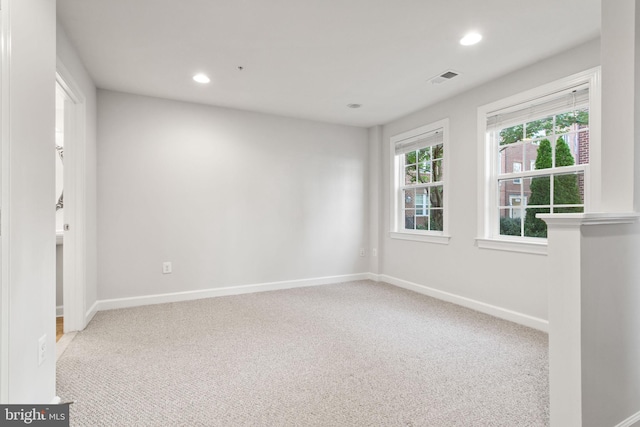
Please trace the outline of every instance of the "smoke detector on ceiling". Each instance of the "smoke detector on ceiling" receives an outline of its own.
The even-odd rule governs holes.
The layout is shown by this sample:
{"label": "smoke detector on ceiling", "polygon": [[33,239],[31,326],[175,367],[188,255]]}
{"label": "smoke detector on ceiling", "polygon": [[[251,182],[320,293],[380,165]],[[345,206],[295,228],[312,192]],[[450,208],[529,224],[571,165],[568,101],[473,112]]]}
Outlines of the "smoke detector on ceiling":
{"label": "smoke detector on ceiling", "polygon": [[451,70],[448,70],[428,80],[433,84],[440,84],[453,78],[459,75],[459,73]]}

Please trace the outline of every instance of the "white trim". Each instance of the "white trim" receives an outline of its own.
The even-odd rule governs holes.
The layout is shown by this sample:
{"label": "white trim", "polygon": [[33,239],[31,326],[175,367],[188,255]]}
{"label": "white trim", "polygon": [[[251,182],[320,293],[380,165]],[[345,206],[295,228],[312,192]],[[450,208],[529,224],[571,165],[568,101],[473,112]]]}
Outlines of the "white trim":
{"label": "white trim", "polygon": [[52,405],[57,405],[61,403],[61,398],[59,396],[55,396],[50,403]]}
{"label": "white trim", "polygon": [[228,296],[304,287],[326,285],[359,280],[369,280],[377,282],[382,282],[465,307],[502,319],[545,332],[548,332],[548,321],[521,313],[429,287],[387,275],[368,272],[356,274],[266,283],[216,288],[202,290],[181,292],[115,299],[99,300],[93,305],[87,316],[91,313],[91,318],[98,311],[142,306],[147,305],[186,301],[224,296]]}
{"label": "white trim", "polygon": [[628,418],[615,426],[616,427],[632,427],[635,423],[640,422],[640,412],[637,412],[637,413]]}
{"label": "white trim", "polygon": [[68,347],[71,342],[75,337],[77,334],[77,332],[71,332],[63,335],[56,343],[56,363]]}
{"label": "white trim", "polygon": [[11,46],[10,17],[9,9],[10,5],[9,0],[0,0],[1,35],[0,44],[1,55],[0,62],[1,71],[0,76],[0,126],[1,136],[0,159],[0,184],[1,188],[0,203],[1,210],[0,235],[0,255],[1,261],[0,276],[0,402],[9,402],[9,323],[11,307],[9,303],[10,293],[10,265],[9,230],[10,218],[8,204],[10,198],[9,173],[11,164],[9,156],[10,144],[10,95],[9,91]]}
{"label": "white trim", "polygon": [[423,242],[433,243],[440,244],[449,244],[450,236],[446,235],[441,235],[421,233],[415,232],[406,231],[404,232],[390,232],[389,234],[390,238],[404,240]]}
{"label": "white trim", "polygon": [[528,315],[461,296],[397,278],[383,274],[376,276],[377,280],[435,298],[441,300],[449,302],[499,318],[548,333],[549,324],[547,320]]}
{"label": "white trim", "polygon": [[85,314],[85,318],[84,322],[85,326],[91,321],[96,314],[98,310],[98,301],[97,301],[93,303],[93,304],[90,308]]}
{"label": "white trim", "polygon": [[72,101],[65,105],[65,116],[69,113],[69,120],[65,117],[65,223],[70,224],[71,229],[65,232],[63,251],[64,251],[64,265],[63,296],[66,308],[64,326],[65,333],[84,329],[85,325],[86,263],[85,255],[86,251],[86,155],[86,99],[72,74],[57,57],[56,70],[56,82],[61,85]]}
{"label": "white trim", "polygon": [[512,252],[524,253],[540,255],[547,255],[547,243],[545,238],[538,242],[519,240],[495,239],[483,238],[476,238],[476,245],[482,249],[488,249]]}
{"label": "white trim", "polygon": [[640,218],[640,213],[631,212],[629,213],[601,213],[547,214],[537,214],[536,217],[545,221],[548,225],[558,227],[575,227],[585,225],[607,225],[630,224],[637,222]]}
{"label": "white trim", "polygon": [[370,278],[370,273],[355,274],[286,281],[215,288],[200,290],[170,293],[114,299],[98,300],[94,306],[96,311],[133,307],[156,304],[185,301],[224,296],[238,295],[251,293],[322,285],[339,283],[358,280],[366,280]]}
{"label": "white trim", "polygon": [[542,96],[587,83],[589,87],[589,131],[590,139],[589,144],[590,160],[588,170],[585,174],[585,183],[587,190],[585,194],[585,204],[590,211],[598,210],[600,205],[601,147],[601,130],[600,126],[601,116],[601,72],[599,66],[573,75],[502,99],[479,107],[477,111],[477,129],[478,153],[477,190],[478,204],[477,223],[478,235],[481,239],[494,240],[499,237],[492,234],[500,231],[496,214],[492,214],[489,210],[494,208],[493,198],[497,193],[497,180],[493,179],[490,172],[496,170],[496,157],[491,143],[487,143],[487,116],[492,112],[540,98]]}

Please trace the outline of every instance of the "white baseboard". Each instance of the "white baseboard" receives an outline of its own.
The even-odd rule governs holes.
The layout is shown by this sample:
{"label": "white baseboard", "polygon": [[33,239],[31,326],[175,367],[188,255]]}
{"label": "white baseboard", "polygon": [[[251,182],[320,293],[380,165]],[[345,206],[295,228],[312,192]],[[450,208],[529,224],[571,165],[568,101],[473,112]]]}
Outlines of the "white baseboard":
{"label": "white baseboard", "polygon": [[59,396],[55,396],[50,403],[52,405],[57,405],[61,403],[61,398]]}
{"label": "white baseboard", "polygon": [[63,306],[57,306],[56,309],[56,317],[62,317],[64,313],[64,311]]}
{"label": "white baseboard", "polygon": [[185,301],[222,296],[227,296],[269,291],[304,287],[338,283],[350,281],[371,279],[369,273],[356,274],[286,281],[217,288],[202,290],[171,293],[125,298],[98,300],[92,308],[93,312],[113,309],[134,307],[155,304]]}
{"label": "white baseboard", "polygon": [[98,310],[98,301],[94,302],[90,309],[85,313],[85,316],[84,327],[86,327],[96,314]]}
{"label": "white baseboard", "polygon": [[370,280],[385,282],[402,288],[410,290],[432,297],[449,302],[506,320],[539,330],[548,333],[548,321],[493,305],[439,290],[422,285],[386,275],[381,275],[369,274]]}
{"label": "white baseboard", "polygon": [[265,283],[201,290],[161,294],[124,298],[99,300],[86,312],[86,325],[98,311],[184,301],[216,297],[295,288],[338,283],[359,280],[369,280],[383,282],[475,310],[487,314],[542,331],[548,332],[548,321],[489,304],[390,276],[371,273],[362,273],[357,274]]}
{"label": "white baseboard", "polygon": [[614,427],[633,427],[636,423],[640,422],[640,412],[638,412],[620,423]]}

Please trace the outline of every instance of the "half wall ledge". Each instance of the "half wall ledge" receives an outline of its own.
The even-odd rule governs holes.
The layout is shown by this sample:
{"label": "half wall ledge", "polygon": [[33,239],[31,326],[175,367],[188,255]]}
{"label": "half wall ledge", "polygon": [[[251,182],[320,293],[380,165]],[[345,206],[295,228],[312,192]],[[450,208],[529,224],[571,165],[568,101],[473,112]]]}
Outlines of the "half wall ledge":
{"label": "half wall ledge", "polygon": [[640,218],[640,213],[633,212],[621,213],[615,213],[601,212],[603,213],[553,214],[537,214],[536,217],[545,221],[548,226],[580,226],[582,225],[629,224],[637,222]]}
{"label": "half wall ledge", "polygon": [[[622,270],[634,270],[631,265],[636,260],[620,255],[626,253],[630,241],[635,236],[617,233],[607,240],[608,247],[600,248],[601,241],[586,237],[583,226],[604,227],[638,223],[640,214],[635,212],[615,213],[601,213],[562,214],[539,214],[535,216],[546,222],[548,227],[548,300],[550,415],[550,427],[586,427],[617,424],[622,408],[615,402],[629,400],[626,395],[605,394],[593,389],[593,381],[585,381],[585,371],[590,371],[596,363],[599,374],[619,370],[617,366],[608,366],[606,356],[617,361],[618,353],[604,355],[606,360],[601,360],[603,356],[601,346],[592,343],[603,339],[592,330],[602,318],[602,308],[594,307],[588,303],[593,297],[594,290],[603,289],[599,279],[591,274],[589,268],[593,266],[593,254],[604,250],[610,255],[599,260],[597,269],[613,274]],[[627,311],[613,316],[607,314],[615,326],[617,319],[635,318]],[[618,292],[626,287],[607,287],[607,293]],[[611,351],[617,352],[625,343],[616,343]],[[613,408],[614,413],[604,414],[603,408]],[[614,299],[625,299],[625,295],[613,295]],[[594,396],[601,396],[597,403],[592,402]],[[625,305],[617,310],[628,310]],[[594,417],[594,411],[601,414]]]}

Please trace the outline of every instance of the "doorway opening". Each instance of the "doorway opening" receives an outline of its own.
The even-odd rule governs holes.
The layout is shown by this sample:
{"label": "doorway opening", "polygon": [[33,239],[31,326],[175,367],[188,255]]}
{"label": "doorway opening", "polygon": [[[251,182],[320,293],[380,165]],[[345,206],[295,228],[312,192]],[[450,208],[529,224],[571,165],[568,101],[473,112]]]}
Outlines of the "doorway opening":
{"label": "doorway opening", "polygon": [[63,290],[64,278],[64,210],[64,160],[65,126],[65,104],[72,101],[60,84],[56,81],[56,103],[55,126],[55,185],[56,189],[55,198],[56,220],[55,230],[56,234],[56,342],[58,342],[64,333],[64,294]]}
{"label": "doorway opening", "polygon": [[86,150],[85,131],[86,124],[85,99],[83,93],[75,83],[71,75],[59,61],[56,76],[56,145],[54,150],[56,165],[56,283],[56,316],[61,319],[63,336],[59,343],[63,348],[73,336],[69,333],[82,330],[86,325],[86,304],[85,300],[86,288],[86,213],[85,154]]}

